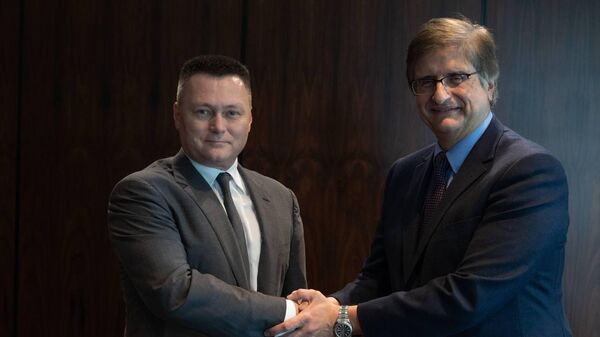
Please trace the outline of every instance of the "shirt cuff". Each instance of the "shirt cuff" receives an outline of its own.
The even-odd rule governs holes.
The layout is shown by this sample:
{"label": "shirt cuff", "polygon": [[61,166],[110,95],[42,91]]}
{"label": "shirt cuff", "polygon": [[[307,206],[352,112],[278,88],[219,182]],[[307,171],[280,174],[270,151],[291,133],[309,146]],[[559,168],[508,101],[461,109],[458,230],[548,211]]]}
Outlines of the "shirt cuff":
{"label": "shirt cuff", "polygon": [[296,316],[296,307],[295,302],[290,300],[286,299],[286,309],[285,320],[287,320],[291,318]]}

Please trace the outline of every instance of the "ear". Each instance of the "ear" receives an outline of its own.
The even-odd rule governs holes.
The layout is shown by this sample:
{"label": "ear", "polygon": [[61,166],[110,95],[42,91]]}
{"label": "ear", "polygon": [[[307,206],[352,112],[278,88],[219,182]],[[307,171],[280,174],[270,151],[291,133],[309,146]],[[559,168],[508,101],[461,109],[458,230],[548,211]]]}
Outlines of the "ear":
{"label": "ear", "polygon": [[494,82],[488,82],[487,87],[487,89],[488,101],[491,102],[493,101],[495,95],[496,87]]}
{"label": "ear", "polygon": [[251,129],[251,127],[253,119],[252,108],[250,111],[250,115],[249,126],[248,131],[252,130]]}
{"label": "ear", "polygon": [[173,108],[172,109],[173,113],[173,117],[174,123],[176,129],[179,130],[181,125],[181,118],[182,118],[180,109],[179,105],[177,101],[176,100],[173,104]]}

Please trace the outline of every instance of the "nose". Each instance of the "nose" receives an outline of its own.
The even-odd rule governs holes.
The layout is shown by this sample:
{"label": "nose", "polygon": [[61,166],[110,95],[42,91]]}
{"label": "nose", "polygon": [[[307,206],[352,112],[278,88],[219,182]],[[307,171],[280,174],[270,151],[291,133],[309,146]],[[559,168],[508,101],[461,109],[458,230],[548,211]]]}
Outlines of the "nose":
{"label": "nose", "polygon": [[221,113],[215,113],[213,117],[211,118],[210,123],[210,130],[215,133],[222,133],[225,129],[225,121]]}
{"label": "nose", "polygon": [[450,98],[450,95],[447,88],[441,82],[437,82],[434,91],[431,98],[437,104],[441,104],[443,103]]}

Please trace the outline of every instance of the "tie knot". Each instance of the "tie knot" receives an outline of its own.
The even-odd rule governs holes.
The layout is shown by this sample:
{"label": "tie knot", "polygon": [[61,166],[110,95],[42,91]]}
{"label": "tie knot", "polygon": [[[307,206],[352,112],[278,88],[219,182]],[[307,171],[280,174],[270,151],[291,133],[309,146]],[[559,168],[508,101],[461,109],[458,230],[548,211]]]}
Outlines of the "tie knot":
{"label": "tie knot", "polygon": [[221,188],[221,189],[225,189],[229,190],[229,183],[232,179],[232,177],[229,173],[225,172],[221,172],[217,177],[217,179],[216,179],[219,184]]}
{"label": "tie knot", "polygon": [[448,168],[449,164],[449,163],[447,159],[446,153],[447,152],[443,151],[437,154],[434,159],[434,166],[443,170],[445,170]]}
{"label": "tie knot", "polygon": [[446,156],[446,152],[442,151],[435,156],[433,166],[433,173],[434,179],[438,179],[441,180],[446,181],[449,166],[450,166]]}

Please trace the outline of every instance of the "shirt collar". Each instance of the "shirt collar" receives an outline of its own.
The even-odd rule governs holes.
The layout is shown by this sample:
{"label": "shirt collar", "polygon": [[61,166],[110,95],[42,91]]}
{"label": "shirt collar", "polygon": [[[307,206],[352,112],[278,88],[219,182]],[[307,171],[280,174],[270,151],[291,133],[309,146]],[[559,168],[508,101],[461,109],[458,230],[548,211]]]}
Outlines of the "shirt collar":
{"label": "shirt collar", "polygon": [[[490,111],[487,116],[480,124],[477,128],[458,142],[451,148],[447,151],[446,155],[454,174],[456,174],[462,165],[464,161],[474,146],[488,127],[494,114]],[[436,143],[434,155],[435,155],[444,150]]]}
{"label": "shirt collar", "polygon": [[241,176],[238,169],[239,164],[237,158],[233,164],[227,170],[223,170],[218,168],[210,167],[199,163],[188,157],[188,158],[194,167],[197,171],[205,180],[211,187],[214,185],[217,177],[220,173],[225,172],[229,173],[232,176],[235,187],[243,193],[246,193],[245,185]]}

